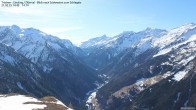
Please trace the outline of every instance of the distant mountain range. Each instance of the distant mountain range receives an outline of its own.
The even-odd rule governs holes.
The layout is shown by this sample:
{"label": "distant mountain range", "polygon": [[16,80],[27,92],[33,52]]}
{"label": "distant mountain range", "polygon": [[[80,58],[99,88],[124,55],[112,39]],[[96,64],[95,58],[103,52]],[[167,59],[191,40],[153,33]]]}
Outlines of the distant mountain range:
{"label": "distant mountain range", "polygon": [[[45,33],[33,28],[21,28],[15,25],[9,26],[1,26],[0,29],[0,85],[0,93],[6,94],[9,93],[16,93],[29,95],[40,98],[46,96],[53,96],[60,100],[66,105],[71,104],[75,110],[81,109],[102,110],[173,110],[178,110],[182,107],[196,107],[196,66],[196,24],[190,23],[177,28],[170,30],[155,29],[147,28],[144,30],[139,32],[127,31],[113,37],[109,37],[105,35],[82,42],[79,47],[74,46],[69,40],[63,40],[51,35]],[[90,107],[85,107],[85,100],[89,99],[87,93],[95,88],[98,87],[91,97],[90,103],[88,100]]]}

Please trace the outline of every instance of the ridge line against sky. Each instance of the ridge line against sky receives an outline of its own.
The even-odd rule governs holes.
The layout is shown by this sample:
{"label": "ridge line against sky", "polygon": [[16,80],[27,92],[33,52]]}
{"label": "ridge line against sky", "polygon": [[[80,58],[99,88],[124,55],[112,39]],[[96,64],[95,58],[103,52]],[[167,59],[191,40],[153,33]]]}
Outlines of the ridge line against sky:
{"label": "ridge line against sky", "polygon": [[[105,34],[111,37],[120,33],[124,31],[139,31],[143,30],[147,27],[164,29],[168,30],[182,25],[188,23],[192,22],[196,23],[196,16],[195,12],[196,8],[195,6],[196,2],[195,0],[181,0],[183,1],[175,0],[120,0],[122,1],[116,0],[77,0],[82,2],[81,4],[59,5],[31,5],[28,7],[0,7],[0,26],[11,25],[15,24],[23,28],[33,27],[38,29],[42,31],[59,37],[63,39],[67,39],[71,40],[75,44],[87,40],[91,38],[101,36]],[[61,1],[69,1],[67,0],[58,0]],[[19,1],[26,1],[24,0],[16,0]],[[10,0],[8,1],[14,1]]]}

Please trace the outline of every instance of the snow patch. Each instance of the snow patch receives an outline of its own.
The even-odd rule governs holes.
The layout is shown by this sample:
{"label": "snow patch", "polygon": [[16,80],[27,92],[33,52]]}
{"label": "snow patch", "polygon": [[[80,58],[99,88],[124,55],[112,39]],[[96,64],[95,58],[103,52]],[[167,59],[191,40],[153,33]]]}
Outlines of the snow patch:
{"label": "snow patch", "polygon": [[178,81],[179,81],[184,78],[184,76],[188,73],[185,71],[181,71],[177,73],[176,73],[172,79]]}
{"label": "snow patch", "polygon": [[140,78],[142,79],[138,79],[136,82],[136,83],[141,82],[149,78]]}
{"label": "snow patch", "polygon": [[94,93],[90,93],[92,94],[89,96],[87,101],[85,102],[90,103],[91,103],[93,98],[97,97],[96,96],[96,92],[92,92]]}
{"label": "snow patch", "polygon": [[45,105],[41,104],[37,105],[39,104],[24,104],[27,102],[40,102],[36,99],[31,97],[26,97],[22,95],[10,96],[6,96],[0,95],[0,110],[30,110],[41,109],[45,109],[43,108],[47,106]]}
{"label": "snow patch", "polygon": [[173,48],[167,48],[169,49],[164,49],[160,51],[156,54],[152,57],[155,57],[169,53],[172,49]]}
{"label": "snow patch", "polygon": [[180,64],[185,65],[189,62],[195,58],[195,56],[191,56],[189,57],[185,59],[184,59],[177,64]]}

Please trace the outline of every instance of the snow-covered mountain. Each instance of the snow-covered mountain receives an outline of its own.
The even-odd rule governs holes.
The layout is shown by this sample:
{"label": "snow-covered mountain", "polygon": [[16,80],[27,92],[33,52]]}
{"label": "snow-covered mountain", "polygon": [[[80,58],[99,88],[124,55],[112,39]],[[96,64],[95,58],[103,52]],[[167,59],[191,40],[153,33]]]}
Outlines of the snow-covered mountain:
{"label": "snow-covered mountain", "polygon": [[39,68],[33,63],[28,59],[22,55],[18,53],[12,48],[0,43],[0,75],[1,73],[0,82],[0,93],[5,93],[3,94],[10,93],[14,93],[27,94],[38,97],[46,95],[55,95],[55,93],[51,91],[50,87],[48,85],[50,82],[49,83],[47,79],[48,79],[46,75],[44,75],[43,71]]}
{"label": "snow-covered mountain", "polygon": [[178,28],[173,29],[170,31],[165,35],[158,39],[157,39],[153,42],[153,46],[155,47],[159,47],[159,51],[160,50],[155,56],[162,55],[162,54],[166,54],[172,50],[173,49],[177,48],[182,45],[190,42],[194,42],[196,39],[196,34],[195,36],[196,30],[196,24],[192,23],[188,24],[182,26]]}
{"label": "snow-covered mountain", "polygon": [[165,30],[155,29],[148,28],[144,30],[139,32],[124,32],[119,35],[115,36],[111,41],[104,46],[104,48],[109,49],[116,49],[116,54],[115,52],[114,56],[117,55],[128,48],[132,47],[130,48],[141,47],[141,49],[144,44],[145,46],[145,43],[153,39],[154,38],[160,37],[161,36],[167,32]]}
{"label": "snow-covered mountain", "polygon": [[[16,25],[11,25],[13,26],[2,26],[0,27],[1,37],[2,43],[6,43],[9,46],[11,46],[18,51],[24,46],[27,46],[32,45],[30,46],[31,48],[29,49],[36,50],[36,48],[34,47],[41,46],[40,48],[46,45],[51,45],[52,48],[59,50],[57,49],[67,48],[75,54],[77,54],[77,49],[80,49],[75,46],[68,40],[63,39],[59,39],[59,38],[45,33],[37,29],[31,28],[21,28]],[[29,43],[31,44],[28,44]]]}
{"label": "snow-covered mountain", "polygon": [[[11,25],[13,26],[6,26],[0,27],[0,42],[7,45],[7,46],[11,46],[13,48],[18,52],[22,54],[28,58],[31,59],[32,62],[37,64],[39,61],[39,64],[45,61],[49,61],[54,60],[54,58],[49,56],[50,54],[49,48],[59,53],[62,53],[62,51],[66,50],[66,53],[69,54],[73,54],[76,56],[82,56],[82,51],[71,43],[69,40],[63,40],[51,35],[49,35],[36,29],[32,28],[28,28],[22,29],[19,27],[15,25]],[[52,70],[52,66],[50,65],[45,65],[43,69],[45,69],[43,70],[49,72]],[[64,57],[65,60],[67,58],[64,56],[60,56],[63,57]]]}
{"label": "snow-covered mountain", "polygon": [[90,39],[87,41],[83,42],[78,46],[83,49],[90,48],[99,48],[99,47],[104,45],[104,44],[108,42],[108,40],[109,40],[112,38],[105,35],[102,36]]}
{"label": "snow-covered mountain", "polygon": [[[194,65],[196,56],[196,24],[190,23],[174,29],[162,32],[158,36],[142,34],[148,30],[142,31],[137,33],[142,37],[134,37],[139,39],[134,40],[126,45],[127,47],[125,51],[122,51],[107,65],[101,71],[110,76],[111,78],[108,84],[99,89],[96,96],[98,101],[100,103],[98,108],[109,110],[120,109],[147,109],[160,109],[161,106],[163,110],[165,109],[172,108],[171,110],[179,109],[185,105],[188,106],[196,104],[193,100],[196,88],[192,89],[190,93],[186,87],[191,87],[189,83],[194,84],[193,80],[191,80],[195,78],[195,74]],[[174,94],[167,93],[170,101],[164,100],[163,101],[164,97],[159,95],[160,94],[156,92],[148,93],[144,98],[142,94],[147,94],[146,91],[155,91],[156,89],[160,92],[164,94],[163,89],[164,88],[168,87],[168,91],[172,92]],[[184,95],[177,102],[181,102],[173,106],[174,103],[179,92]],[[107,47],[116,47],[114,52],[118,51],[122,45],[110,45]],[[156,102],[148,104],[148,102],[156,100],[155,99],[159,100],[157,104]],[[162,82],[166,82],[169,81],[171,85],[169,86]],[[180,87],[180,83],[187,86]],[[187,89],[187,91],[182,91],[182,88]],[[111,48],[103,52],[107,53]],[[119,38],[123,39],[123,36],[119,36],[118,40]],[[140,100],[142,99],[146,99],[146,101]],[[137,43],[133,44],[135,40]],[[97,53],[101,51],[96,50]],[[100,58],[99,60],[106,60]],[[134,35],[138,35],[135,32]],[[97,57],[92,57],[95,59]],[[174,89],[174,91],[171,90]]]}
{"label": "snow-covered mountain", "polygon": [[[36,97],[50,96],[54,96],[67,105],[71,103],[76,109],[85,108],[86,101],[89,108],[109,110],[127,110],[131,109],[136,110],[140,109],[159,110],[176,110],[182,107],[195,107],[196,105],[195,97],[196,93],[195,76],[196,72],[195,68],[196,60],[196,24],[190,23],[171,30],[154,29],[148,28],[140,32],[127,31],[113,37],[108,37],[104,35],[100,37],[91,39],[88,41],[82,43],[79,48],[75,46],[68,40],[62,40],[54,36],[47,34],[36,29],[30,28],[22,29],[16,25],[10,26],[0,26],[0,93],[12,93],[29,94]],[[102,83],[96,90],[94,88]],[[85,95],[90,93],[92,94],[88,97]],[[103,80],[108,83],[103,84]],[[91,93],[92,89],[95,92]],[[99,72],[102,74],[97,74]]]}
{"label": "snow-covered mountain", "polygon": [[[119,59],[123,54],[122,53],[127,51],[129,49],[135,49],[135,56],[136,56],[143,52],[152,47],[151,43],[152,43],[154,39],[158,38],[163,35],[166,34],[167,31],[159,29],[154,29],[148,28],[144,30],[139,32],[137,32],[127,31],[120,34],[109,39],[106,39],[100,40],[104,42],[97,42],[100,44],[97,47],[93,46],[95,48],[91,49],[90,48],[92,47],[86,47],[85,50],[92,50],[87,52],[88,55],[86,59],[87,64],[90,64],[93,68],[102,69],[107,65],[112,63],[115,59]],[[93,40],[91,40],[87,41],[90,45],[91,43],[88,42],[90,42]],[[91,42],[93,43],[91,44],[97,44],[95,43]]]}
{"label": "snow-covered mountain", "polygon": [[[26,85],[19,83],[18,83],[20,88],[21,84],[23,88],[31,87],[27,84],[32,83],[39,85],[43,84],[47,87],[40,87],[48,91],[46,92],[40,91],[40,94],[35,94],[35,90],[31,89],[31,90],[26,92],[22,92],[23,93],[31,93],[38,97],[42,96],[47,95],[55,96],[63,102],[67,104],[72,103],[76,108],[80,106],[81,103],[86,96],[86,93],[92,89],[96,86],[95,82],[102,81],[98,77],[97,72],[82,62],[83,61],[79,58],[84,55],[82,50],[74,45],[68,40],[63,40],[51,35],[45,33],[33,28],[29,28],[23,29],[15,25],[11,26],[4,26],[0,27],[0,43],[5,46],[0,47],[2,48],[0,59],[9,64],[9,65],[14,68],[10,70],[7,66],[5,70],[12,71],[10,74],[11,77],[5,77],[7,79],[14,77],[17,73],[13,70],[18,69],[23,72],[19,73],[21,74],[20,79],[16,79],[16,81],[10,81],[8,88],[14,89],[18,82],[23,81]],[[29,79],[29,83],[26,83],[28,77],[26,73],[35,74],[41,78],[40,80],[36,80],[32,82]],[[32,64],[37,66],[31,69],[27,68],[24,68],[24,64],[28,66]],[[11,92],[20,93],[21,90],[17,88],[16,90]],[[0,92],[5,91],[5,87],[3,86]],[[20,59],[16,56],[22,57],[27,60]],[[11,50],[8,54],[6,49]],[[37,74],[36,69],[40,71]],[[28,61],[27,65],[24,61]],[[3,84],[7,82],[0,82]],[[2,79],[4,77],[0,77]]]}

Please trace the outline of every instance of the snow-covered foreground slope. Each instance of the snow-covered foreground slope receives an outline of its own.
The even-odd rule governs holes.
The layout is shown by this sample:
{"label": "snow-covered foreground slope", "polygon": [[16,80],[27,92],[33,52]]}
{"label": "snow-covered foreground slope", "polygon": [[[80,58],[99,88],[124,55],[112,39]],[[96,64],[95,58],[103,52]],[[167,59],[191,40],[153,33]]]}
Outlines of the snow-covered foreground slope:
{"label": "snow-covered foreground slope", "polygon": [[[9,95],[0,95],[0,110],[38,110],[36,109],[43,110],[71,110],[73,109],[69,108],[66,106],[61,102],[55,98],[53,97],[46,97],[42,99],[37,99],[29,96],[12,94],[7,94]],[[47,99],[49,100],[46,100]]]}

